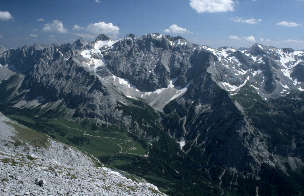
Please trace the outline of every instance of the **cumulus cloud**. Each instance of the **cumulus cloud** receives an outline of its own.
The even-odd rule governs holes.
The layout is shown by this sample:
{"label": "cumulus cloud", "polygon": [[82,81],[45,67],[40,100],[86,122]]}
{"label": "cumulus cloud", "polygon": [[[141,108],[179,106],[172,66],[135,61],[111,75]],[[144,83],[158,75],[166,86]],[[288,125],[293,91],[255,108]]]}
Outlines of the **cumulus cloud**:
{"label": "cumulus cloud", "polygon": [[93,39],[99,34],[105,34],[113,38],[116,38],[119,33],[120,29],[117,25],[116,27],[113,23],[108,23],[101,21],[100,22],[94,23],[92,23],[85,27],[77,24],[74,25],[72,29],[75,31],[74,35],[77,36],[87,39]]}
{"label": "cumulus cloud", "polygon": [[228,38],[232,40],[246,41],[249,42],[253,43],[256,42],[256,39],[253,35],[240,37],[241,36],[234,35],[230,35]]}
{"label": "cumulus cloud", "polygon": [[0,11],[0,20],[3,21],[7,21],[13,19],[12,14],[11,16],[10,12],[6,11]]}
{"label": "cumulus cloud", "polygon": [[72,29],[75,31],[79,31],[84,29],[84,28],[76,24],[75,24]]}
{"label": "cumulus cloud", "polygon": [[234,0],[190,0],[190,5],[196,12],[201,13],[205,13],[203,12],[210,13],[223,12],[234,11],[234,8],[235,4]]}
{"label": "cumulus cloud", "polygon": [[303,44],[304,42],[304,40],[288,39],[287,40],[283,40],[283,42],[297,44]]}
{"label": "cumulus cloud", "polygon": [[44,18],[38,18],[37,21],[40,22],[44,22],[45,21]]}
{"label": "cumulus cloud", "polygon": [[280,26],[289,27],[297,27],[301,25],[295,22],[287,21],[281,21],[276,24],[276,25]]}
{"label": "cumulus cloud", "polygon": [[271,43],[273,41],[271,39],[265,38],[260,38],[260,40],[259,38],[260,42],[265,43]]}
{"label": "cumulus cloud", "polygon": [[229,39],[234,40],[241,40],[241,38],[239,36],[235,35],[231,35],[230,34]]}
{"label": "cumulus cloud", "polygon": [[185,28],[179,26],[175,24],[173,24],[171,25],[166,29],[164,31],[165,33],[178,34],[185,34],[191,32],[189,31]]}
{"label": "cumulus cloud", "polygon": [[256,40],[254,36],[252,34],[251,36],[245,37],[245,41],[246,40],[249,42],[256,42]]}
{"label": "cumulus cloud", "polygon": [[48,32],[63,33],[67,33],[67,29],[64,27],[63,22],[62,22],[59,20],[53,20],[53,22],[51,23],[45,24],[43,28],[43,31]]}
{"label": "cumulus cloud", "polygon": [[228,43],[238,47],[251,45],[252,44],[258,42],[264,45],[272,46],[280,48],[286,48],[290,47],[291,48],[298,49],[302,50],[303,48],[304,40],[300,39],[282,39],[276,40],[263,37],[259,37],[259,38],[252,36],[254,35],[248,36],[242,36],[234,35],[230,35],[228,38],[234,42],[232,42]]}
{"label": "cumulus cloud", "polygon": [[32,38],[37,38],[39,36],[36,34],[30,34],[28,35]]}
{"label": "cumulus cloud", "polygon": [[235,17],[237,18],[233,18],[232,21],[238,23],[254,24],[256,24],[262,22],[262,19],[250,18],[247,19],[239,17]]}
{"label": "cumulus cloud", "polygon": [[118,35],[120,30],[120,28],[119,27],[112,24],[113,23],[98,22],[96,23],[89,24],[87,28],[86,29],[89,33],[94,34],[105,34],[110,36],[114,36],[114,37]]}

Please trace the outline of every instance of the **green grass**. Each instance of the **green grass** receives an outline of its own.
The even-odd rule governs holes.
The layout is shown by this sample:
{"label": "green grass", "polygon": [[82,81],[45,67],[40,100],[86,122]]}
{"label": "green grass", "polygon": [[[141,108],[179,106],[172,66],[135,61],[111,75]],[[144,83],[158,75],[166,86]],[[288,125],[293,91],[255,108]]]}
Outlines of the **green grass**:
{"label": "green grass", "polygon": [[35,160],[37,159],[29,155],[25,156],[27,157],[27,159],[31,161]]}
{"label": "green grass", "polygon": [[35,124],[35,121],[30,118],[26,116],[14,115],[10,115],[10,118],[14,119],[18,121],[22,121],[30,123]]}
{"label": "green grass", "polygon": [[15,129],[17,133],[15,137],[14,136],[15,141],[15,145],[22,145],[22,142],[25,142],[35,147],[41,147],[48,148],[50,144],[49,143],[48,137],[44,134],[38,132],[34,130],[24,126],[11,122],[5,122],[9,125],[11,125]]}
{"label": "green grass", "polygon": [[0,159],[0,161],[6,164],[9,164],[14,166],[18,164],[17,163],[14,159],[10,158],[3,158],[5,159]]}
{"label": "green grass", "polygon": [[[93,155],[96,157],[104,156],[108,156],[120,154],[131,154],[135,156],[144,156],[147,152],[140,142],[135,139],[126,130],[122,130],[114,126],[108,127],[96,126],[93,121],[71,121],[61,118],[44,118],[36,117],[28,113],[24,114],[16,112],[7,116],[33,129],[24,127],[15,124],[11,124],[18,130],[18,136],[16,139],[17,145],[21,145],[18,139],[22,141],[25,140],[36,146],[43,145],[43,134],[38,134],[38,137],[34,136],[35,133],[32,129],[39,130],[41,132],[50,135],[52,138],[67,144],[74,146],[83,151]],[[29,133],[27,138],[25,133]],[[37,138],[31,140],[30,138]]]}

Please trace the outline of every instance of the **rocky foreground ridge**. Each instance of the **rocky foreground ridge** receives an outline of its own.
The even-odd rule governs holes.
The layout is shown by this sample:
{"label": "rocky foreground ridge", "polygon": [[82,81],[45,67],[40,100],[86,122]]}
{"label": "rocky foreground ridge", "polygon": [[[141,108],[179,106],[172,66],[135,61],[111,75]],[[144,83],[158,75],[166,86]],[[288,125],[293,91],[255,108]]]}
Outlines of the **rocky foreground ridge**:
{"label": "rocky foreground ridge", "polygon": [[157,187],[144,181],[134,177],[130,179],[118,172],[108,168],[95,166],[97,160],[79,151],[74,148],[53,140],[46,136],[12,121],[0,114],[0,191],[0,195],[57,195],[152,195],[165,195],[160,192]]}

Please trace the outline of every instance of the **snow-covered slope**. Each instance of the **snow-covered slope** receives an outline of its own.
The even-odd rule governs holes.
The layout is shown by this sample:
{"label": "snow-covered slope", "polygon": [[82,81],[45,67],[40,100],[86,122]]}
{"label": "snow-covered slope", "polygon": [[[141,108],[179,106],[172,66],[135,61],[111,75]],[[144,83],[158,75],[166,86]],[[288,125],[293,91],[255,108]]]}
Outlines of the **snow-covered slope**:
{"label": "snow-covered slope", "polygon": [[103,53],[112,47],[112,45],[116,43],[116,41],[110,40],[99,40],[94,43],[91,49],[86,49],[81,51],[80,55],[84,58],[84,62],[83,60],[82,65],[90,70],[95,71],[97,70],[97,68],[104,66],[103,57]]}
{"label": "snow-covered slope", "polygon": [[147,103],[155,109],[161,112],[165,105],[166,105],[171,101],[181,96],[187,91],[188,85],[187,85],[183,88],[178,87],[174,85],[174,80],[169,80],[169,85],[165,88],[161,88],[154,91],[143,92],[143,91],[138,90],[135,86],[131,85],[129,81],[127,80],[114,75],[113,75],[106,77],[100,79],[104,82],[104,83],[109,85],[113,85],[115,89],[122,93],[125,96],[132,99],[141,100],[145,101]]}
{"label": "snow-covered slope", "polygon": [[217,61],[209,67],[209,71],[218,85],[233,95],[237,94],[240,89],[246,85],[251,87],[256,90],[259,95],[266,99],[269,97],[273,97],[284,96],[294,90],[299,91],[303,91],[304,87],[303,82],[298,79],[294,73],[296,68],[303,66],[304,56],[304,51],[295,51],[291,49],[280,49],[272,47],[263,46],[259,44],[255,44],[251,48],[238,50],[231,48],[224,48],[214,49],[203,46],[202,48],[209,51],[217,57]]}
{"label": "snow-covered slope", "polygon": [[158,191],[157,187],[142,180],[135,181],[127,178],[118,172],[105,167],[96,167],[94,163],[94,158],[88,156],[71,147],[52,140],[46,136],[38,133],[15,122],[8,119],[0,113],[0,184],[0,195],[6,196],[13,195],[106,195],[165,195]]}

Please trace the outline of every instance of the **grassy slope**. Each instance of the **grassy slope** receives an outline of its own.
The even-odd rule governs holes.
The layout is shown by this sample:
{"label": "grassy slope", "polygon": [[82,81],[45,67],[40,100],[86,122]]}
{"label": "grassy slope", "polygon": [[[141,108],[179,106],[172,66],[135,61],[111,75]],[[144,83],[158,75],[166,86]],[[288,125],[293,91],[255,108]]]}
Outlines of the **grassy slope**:
{"label": "grassy slope", "polygon": [[39,147],[48,148],[49,144],[50,146],[49,142],[48,137],[44,134],[37,132],[37,131],[11,121],[9,122],[5,122],[9,125],[13,127],[16,131],[16,136],[14,136],[15,144],[13,144],[17,146],[19,145],[23,145],[24,141],[25,142],[33,146],[34,147]]}

